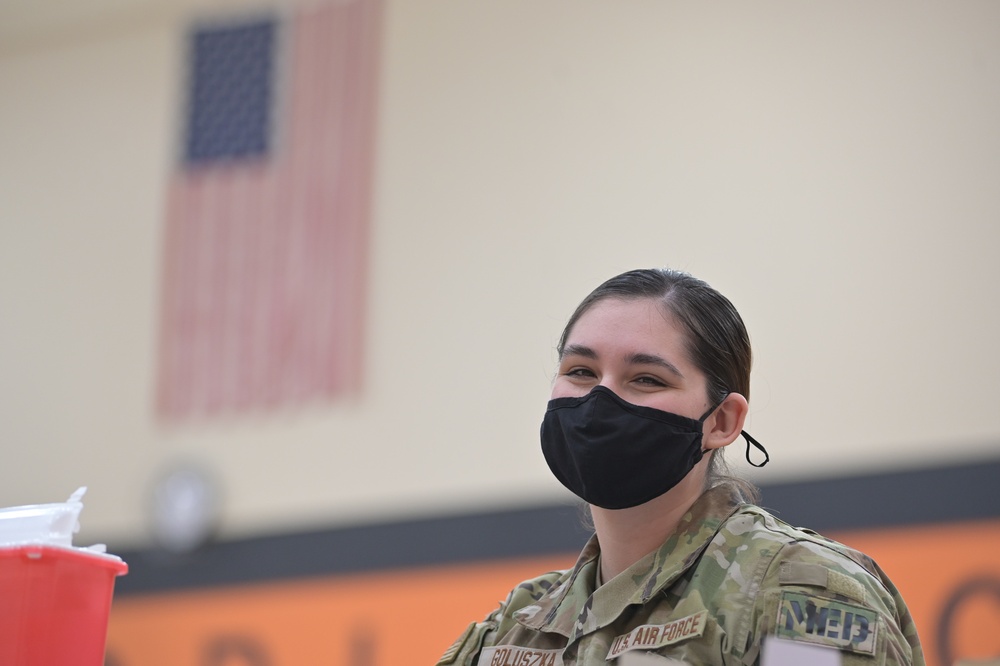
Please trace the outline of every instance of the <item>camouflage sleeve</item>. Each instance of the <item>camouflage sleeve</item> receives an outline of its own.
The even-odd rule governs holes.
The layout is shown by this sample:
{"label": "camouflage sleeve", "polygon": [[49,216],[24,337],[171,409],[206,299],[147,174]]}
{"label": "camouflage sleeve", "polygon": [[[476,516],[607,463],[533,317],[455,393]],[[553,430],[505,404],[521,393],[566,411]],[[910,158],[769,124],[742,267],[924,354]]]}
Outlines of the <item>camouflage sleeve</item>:
{"label": "camouflage sleeve", "polygon": [[472,622],[452,645],[446,651],[438,661],[436,666],[474,666],[483,647],[487,647],[495,634],[498,622],[497,618],[502,613],[503,605],[481,622]]}
{"label": "camouflage sleeve", "polygon": [[551,571],[532,580],[522,582],[510,592],[506,599],[489,615],[481,622],[472,622],[438,661],[436,666],[474,666],[483,648],[492,646],[499,636],[503,635],[516,624],[512,615],[517,610],[539,599],[561,576],[565,575],[566,571]]}
{"label": "camouflage sleeve", "polygon": [[[910,647],[913,659],[912,663],[921,666],[925,664],[924,657],[915,622],[898,590],[889,578],[873,560],[871,565],[894,601],[897,612],[898,626],[906,645]],[[907,663],[905,662],[891,662],[887,663]]]}
{"label": "camouflage sleeve", "polygon": [[761,580],[750,624],[756,628],[749,640],[754,644],[747,654],[759,662],[760,643],[770,636],[801,643],[835,648],[840,651],[843,666],[924,666],[925,662],[910,614],[898,592],[883,572],[869,560],[863,563],[818,542],[794,542],[784,546],[771,561]]}

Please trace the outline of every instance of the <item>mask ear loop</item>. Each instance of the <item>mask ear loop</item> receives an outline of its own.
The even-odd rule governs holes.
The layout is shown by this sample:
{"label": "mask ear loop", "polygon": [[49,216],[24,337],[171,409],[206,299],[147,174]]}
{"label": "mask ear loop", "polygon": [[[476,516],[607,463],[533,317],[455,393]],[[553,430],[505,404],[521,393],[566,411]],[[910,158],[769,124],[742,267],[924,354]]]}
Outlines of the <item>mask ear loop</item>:
{"label": "mask ear loop", "polygon": [[[755,439],[744,430],[741,430],[741,435],[747,440],[746,459],[749,464],[758,468],[765,466],[769,461],[769,455],[764,446]],[[765,460],[759,464],[754,463],[750,457],[750,450],[751,444],[765,454]],[[731,393],[727,393],[722,399],[708,410],[699,420],[699,422],[704,422],[710,414],[720,406]]]}
{"label": "mask ear loop", "polygon": [[[765,466],[769,461],[769,455],[764,446],[746,432],[741,430],[741,435],[745,438],[747,443],[746,454],[746,459],[749,464],[759,468]],[[750,457],[751,444],[765,454],[765,459],[759,464],[753,462]]]}

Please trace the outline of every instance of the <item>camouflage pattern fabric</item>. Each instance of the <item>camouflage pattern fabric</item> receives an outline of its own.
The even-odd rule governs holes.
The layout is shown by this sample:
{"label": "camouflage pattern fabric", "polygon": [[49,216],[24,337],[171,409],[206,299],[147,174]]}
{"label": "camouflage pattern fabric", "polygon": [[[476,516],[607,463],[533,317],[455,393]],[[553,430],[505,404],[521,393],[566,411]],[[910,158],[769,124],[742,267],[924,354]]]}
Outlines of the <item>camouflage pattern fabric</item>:
{"label": "camouflage pattern fabric", "polygon": [[788,525],[757,506],[738,503],[728,488],[720,487],[707,491],[684,517],[673,535],[659,548],[595,590],[595,578],[600,550],[596,535],[588,542],[572,569],[551,572],[519,584],[497,610],[481,622],[473,622],[437,663],[441,666],[568,666],[612,663],[625,653],[653,654],[692,664],[759,665],[762,640],[769,636],[839,649],[844,666],[925,665],[914,622],[896,588],[870,557],[815,533]]}

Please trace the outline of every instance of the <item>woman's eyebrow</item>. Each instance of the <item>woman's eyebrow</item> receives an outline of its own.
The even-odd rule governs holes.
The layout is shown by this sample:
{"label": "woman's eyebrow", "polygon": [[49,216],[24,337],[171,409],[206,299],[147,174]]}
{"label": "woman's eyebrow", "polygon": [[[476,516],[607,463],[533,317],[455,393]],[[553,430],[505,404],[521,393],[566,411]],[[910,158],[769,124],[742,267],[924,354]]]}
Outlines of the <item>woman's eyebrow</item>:
{"label": "woman's eyebrow", "polygon": [[596,360],[598,356],[597,352],[591,348],[582,345],[572,344],[565,346],[560,357],[561,358],[569,355],[580,356],[590,359]]}
{"label": "woman's eyebrow", "polygon": [[663,368],[682,379],[685,377],[676,366],[665,359],[657,355],[642,353],[635,353],[628,355],[625,359],[626,363],[638,365],[655,365]]}

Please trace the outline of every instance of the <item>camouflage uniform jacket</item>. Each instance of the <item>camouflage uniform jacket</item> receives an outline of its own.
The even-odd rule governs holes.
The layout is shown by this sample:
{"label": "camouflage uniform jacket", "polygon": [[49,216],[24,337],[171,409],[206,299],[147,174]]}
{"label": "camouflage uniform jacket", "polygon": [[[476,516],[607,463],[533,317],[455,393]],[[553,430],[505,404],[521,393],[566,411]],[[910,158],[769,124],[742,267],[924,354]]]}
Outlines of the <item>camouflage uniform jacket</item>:
{"label": "camouflage uniform jacket", "polygon": [[788,526],[759,507],[739,503],[725,487],[707,491],[684,517],[675,531],[661,547],[595,590],[595,576],[600,550],[596,535],[590,539],[572,569],[551,572],[517,586],[502,605],[482,622],[473,622],[439,662],[439,666],[540,666],[605,664],[630,651],[644,651],[692,664],[759,665],[762,638],[770,635],[840,650],[844,666],[921,665],[925,663],[912,619],[895,587],[870,557],[812,532]]}

